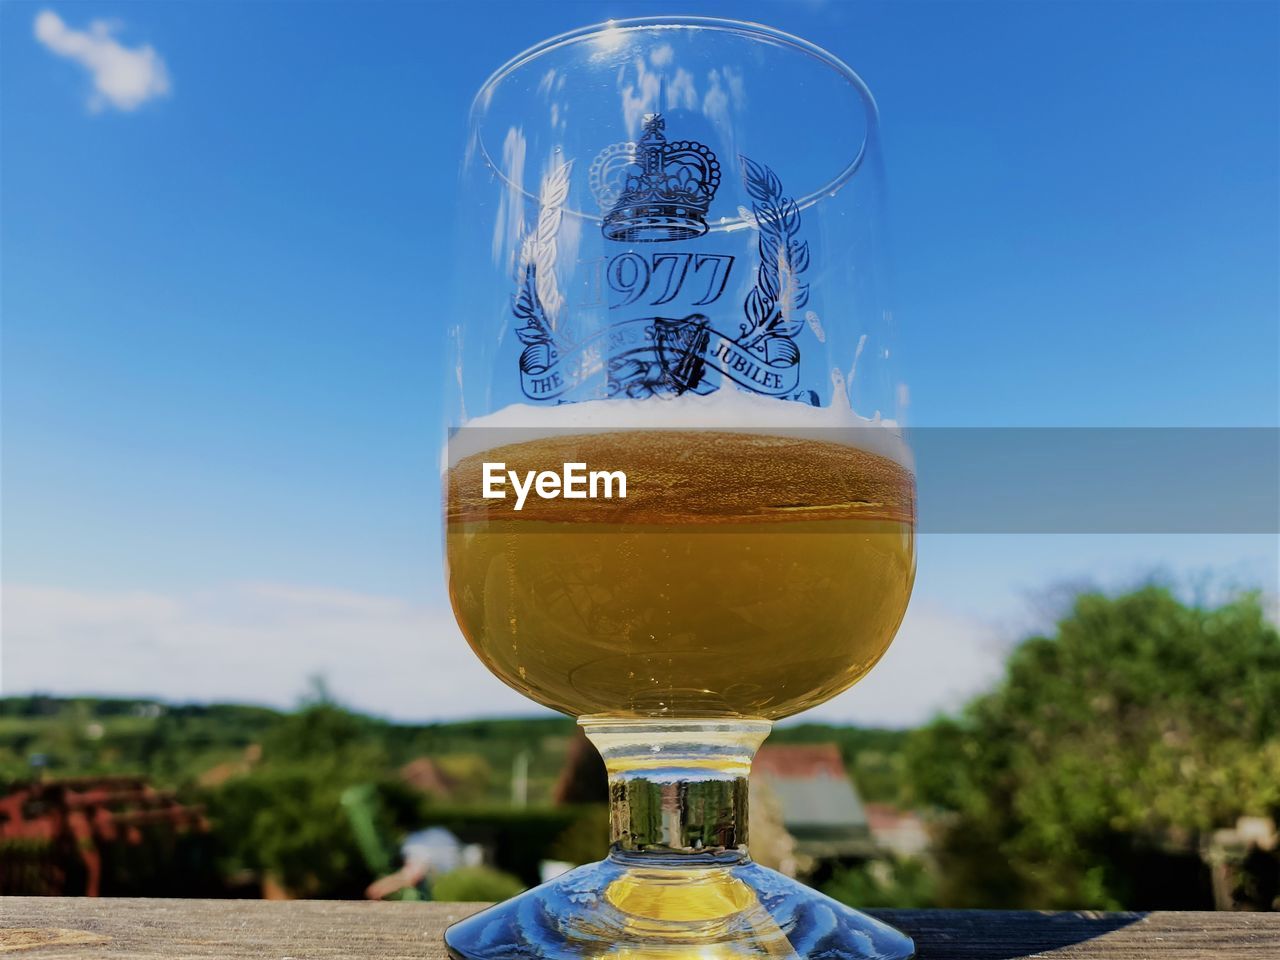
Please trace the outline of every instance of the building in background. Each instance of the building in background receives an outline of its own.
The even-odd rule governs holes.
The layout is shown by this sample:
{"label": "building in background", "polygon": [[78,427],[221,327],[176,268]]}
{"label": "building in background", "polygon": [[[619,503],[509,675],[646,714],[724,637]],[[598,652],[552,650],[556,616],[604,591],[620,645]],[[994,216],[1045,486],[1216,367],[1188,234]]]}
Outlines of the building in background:
{"label": "building in background", "polygon": [[930,845],[930,837],[924,819],[914,811],[903,810],[889,804],[869,803],[864,807],[871,835],[878,846],[899,859],[919,859],[927,853]]}
{"label": "building in background", "polygon": [[431,795],[439,799],[451,799],[455,793],[456,785],[451,777],[444,771],[436,760],[428,756],[420,756],[402,767],[400,771],[400,777],[406,784],[422,793]]}
{"label": "building in background", "polygon": [[607,774],[604,762],[599,753],[579,726],[570,741],[565,761],[552,793],[553,803],[557,805],[606,804],[610,801]]}
{"label": "building in background", "polygon": [[776,806],[783,826],[794,842],[793,850],[800,872],[819,882],[837,867],[858,864],[883,855],[872,835],[863,803],[844,765],[838,744],[764,745],[755,758],[752,778],[763,795]]}

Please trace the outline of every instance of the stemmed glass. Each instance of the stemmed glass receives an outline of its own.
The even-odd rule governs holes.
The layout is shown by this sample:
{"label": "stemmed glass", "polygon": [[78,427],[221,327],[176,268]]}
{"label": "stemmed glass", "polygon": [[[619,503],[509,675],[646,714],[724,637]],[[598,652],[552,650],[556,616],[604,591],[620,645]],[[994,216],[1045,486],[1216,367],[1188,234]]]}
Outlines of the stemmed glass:
{"label": "stemmed glass", "polygon": [[775,721],[825,701],[855,683],[883,655],[905,613],[914,575],[915,479],[896,415],[901,388],[893,377],[881,273],[881,195],[876,109],[867,88],[845,63],[805,41],[763,26],[700,17],[612,22],[549,39],[514,58],[491,77],[475,98],[460,189],[445,504],[449,591],[459,625],[475,652],[499,678],[538,702],[577,717],[609,769],[612,838],[609,855],[451,927],[445,939],[454,957],[719,956],[910,957],[910,938],[750,860],[747,850],[747,780],[753,755]]}

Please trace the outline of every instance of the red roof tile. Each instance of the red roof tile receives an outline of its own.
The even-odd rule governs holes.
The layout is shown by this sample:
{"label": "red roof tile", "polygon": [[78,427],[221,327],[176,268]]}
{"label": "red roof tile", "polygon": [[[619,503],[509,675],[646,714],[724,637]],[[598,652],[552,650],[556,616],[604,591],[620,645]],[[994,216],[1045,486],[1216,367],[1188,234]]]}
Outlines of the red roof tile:
{"label": "red roof tile", "polygon": [[839,778],[844,779],[847,775],[838,745],[834,743],[819,744],[796,744],[768,745],[761,748],[754,761],[754,771],[763,775],[784,778],[811,779],[821,777]]}

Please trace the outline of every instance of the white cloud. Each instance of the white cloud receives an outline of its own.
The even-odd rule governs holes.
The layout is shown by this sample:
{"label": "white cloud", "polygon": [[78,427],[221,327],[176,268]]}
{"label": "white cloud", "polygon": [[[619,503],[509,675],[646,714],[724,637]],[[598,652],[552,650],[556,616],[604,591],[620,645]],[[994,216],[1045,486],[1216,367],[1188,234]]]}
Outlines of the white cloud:
{"label": "white cloud", "polygon": [[972,697],[992,687],[1001,674],[1007,652],[1006,633],[988,621],[916,599],[911,606],[895,640],[880,662],[855,686],[804,717],[874,726],[915,726],[941,711],[954,711]]}
{"label": "white cloud", "polygon": [[662,67],[670,64],[674,58],[674,48],[669,44],[664,44],[651,51],[649,57],[652,64],[656,67]]}
{"label": "white cloud", "polygon": [[668,84],[666,88],[666,98],[665,109],[670,110],[682,107],[686,109],[695,109],[697,102],[697,94],[693,75],[688,71],[682,68],[677,68],[674,77]]}
{"label": "white cloud", "polygon": [[633,139],[638,138],[643,120],[646,115],[661,110],[660,97],[662,75],[649,69],[643,57],[637,57],[633,61],[635,72],[634,82],[628,78],[626,66],[619,67],[618,84],[622,101],[621,106],[627,135]]}
{"label": "white cloud", "polygon": [[[533,712],[535,705],[491,676],[466,645],[448,608],[414,604],[398,598],[316,587],[266,583],[243,583],[179,595],[129,591],[93,591],[11,584],[4,588],[3,692],[156,696],[169,700],[243,701],[292,706],[313,675],[322,674],[338,697],[355,708],[404,719],[430,719]],[[926,604],[915,604],[887,656],[860,684],[807,717],[883,725],[917,724],[937,710],[954,708],[997,676],[1005,651],[990,640],[995,632],[987,623]]]}
{"label": "white cloud", "polygon": [[12,584],[4,587],[3,693],[35,692],[154,696],[171,700],[256,702],[291,707],[305,690],[309,677],[321,673],[340,700],[363,710],[397,717],[420,719],[534,711],[533,704],[492,677],[471,652],[448,610],[416,605],[397,598],[293,585],[247,583],[176,595],[128,591],[90,591]]}
{"label": "white cloud", "polygon": [[491,252],[495,263],[502,264],[510,276],[515,274],[516,258],[525,229],[524,216],[524,172],[526,159],[527,143],[521,128],[513,126],[508,129],[503,142],[502,161],[502,174],[506,182],[506,189],[500,194],[497,214],[494,219]]}
{"label": "white cloud", "polygon": [[169,93],[170,85],[167,69],[163,60],[149,44],[128,49],[111,36],[116,26],[106,21],[93,21],[85,32],[71,28],[54,12],[45,9],[37,15],[34,22],[35,37],[48,49],[55,54],[78,63],[91,73],[94,88],[87,105],[95,112],[109,106],[125,111],[132,111],[147,101]]}
{"label": "white cloud", "polygon": [[702,110],[705,116],[718,128],[727,128],[729,122],[728,109],[730,105],[730,99],[721,82],[719,70],[711,69],[708,74],[708,81],[709,85],[703,99]]}

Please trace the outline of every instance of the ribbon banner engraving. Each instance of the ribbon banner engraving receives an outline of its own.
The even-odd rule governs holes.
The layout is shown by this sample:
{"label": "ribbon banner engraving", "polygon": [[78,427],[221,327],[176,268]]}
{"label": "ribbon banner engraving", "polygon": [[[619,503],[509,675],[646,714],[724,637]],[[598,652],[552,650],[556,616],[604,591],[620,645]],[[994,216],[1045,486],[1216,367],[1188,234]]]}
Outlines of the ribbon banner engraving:
{"label": "ribbon banner engraving", "polygon": [[790,341],[780,338],[766,344],[765,352],[747,350],[736,339],[713,328],[705,315],[696,314],[680,319],[656,317],[624,320],[580,343],[560,348],[548,343],[531,343],[520,356],[520,374],[523,393],[532,400],[555,400],[569,395],[599,373],[601,367],[591,361],[594,356],[605,356],[609,396],[646,397],[654,394],[711,393],[727,379],[749,391],[774,396],[789,396],[797,390],[799,379],[799,354]]}

